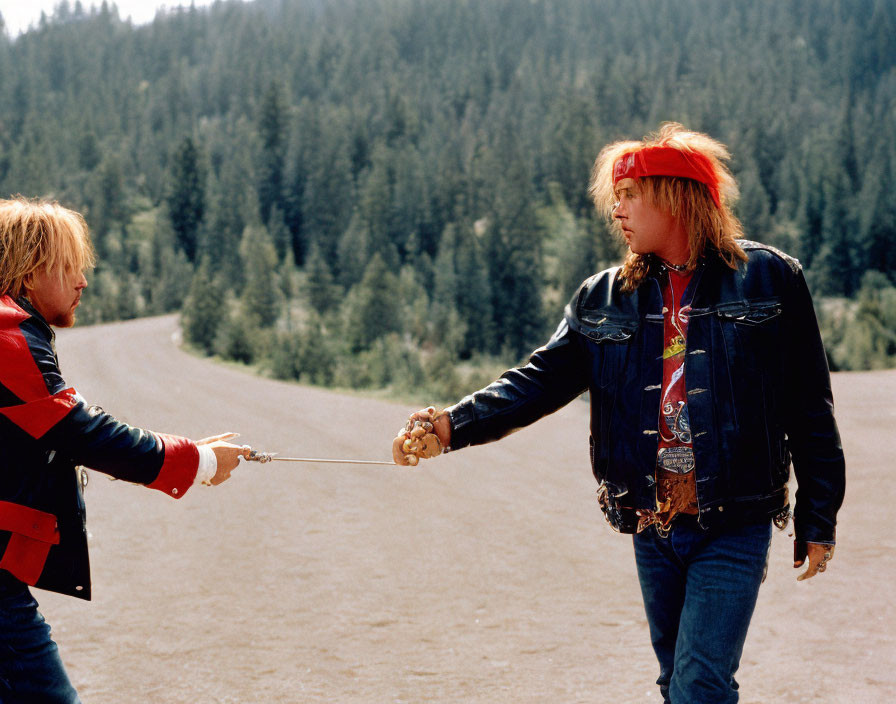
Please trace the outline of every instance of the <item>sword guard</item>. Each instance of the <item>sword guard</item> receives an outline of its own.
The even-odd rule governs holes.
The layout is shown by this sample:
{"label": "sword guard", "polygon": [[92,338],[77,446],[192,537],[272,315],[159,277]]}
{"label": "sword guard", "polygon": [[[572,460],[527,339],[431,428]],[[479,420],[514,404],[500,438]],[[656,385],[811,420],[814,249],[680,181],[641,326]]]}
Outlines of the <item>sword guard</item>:
{"label": "sword guard", "polygon": [[273,457],[278,453],[267,453],[252,449],[248,446],[244,446],[243,449],[247,451],[244,456],[247,461],[255,461],[264,464],[272,461]]}

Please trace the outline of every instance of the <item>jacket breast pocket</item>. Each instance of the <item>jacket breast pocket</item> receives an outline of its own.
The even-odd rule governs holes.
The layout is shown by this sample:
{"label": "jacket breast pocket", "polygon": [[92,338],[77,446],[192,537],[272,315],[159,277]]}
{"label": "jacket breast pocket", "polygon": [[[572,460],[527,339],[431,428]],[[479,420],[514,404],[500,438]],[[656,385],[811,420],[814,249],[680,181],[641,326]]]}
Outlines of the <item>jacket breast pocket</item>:
{"label": "jacket breast pocket", "polygon": [[595,347],[593,358],[592,379],[602,389],[615,388],[625,371],[633,341],[638,331],[638,321],[627,318],[617,318],[597,314],[593,315],[583,315],[580,324],[580,331]]}
{"label": "jacket breast pocket", "polygon": [[726,344],[729,362],[736,368],[766,375],[775,365],[775,360],[780,358],[781,352],[780,328],[782,305],[777,299],[768,301],[740,302],[718,308],[716,313]]}

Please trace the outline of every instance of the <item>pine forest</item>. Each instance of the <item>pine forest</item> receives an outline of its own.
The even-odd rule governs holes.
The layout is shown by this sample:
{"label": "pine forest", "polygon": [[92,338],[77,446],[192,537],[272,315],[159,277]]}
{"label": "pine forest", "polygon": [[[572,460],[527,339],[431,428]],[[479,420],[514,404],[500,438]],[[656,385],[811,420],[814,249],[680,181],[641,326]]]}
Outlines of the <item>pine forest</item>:
{"label": "pine forest", "polygon": [[621,261],[623,249],[586,195],[591,165],[604,143],[639,138],[671,120],[710,134],[729,145],[742,194],[737,209],[748,236],[799,257],[811,284],[832,370],[896,367],[896,4],[890,0],[383,0],[219,0],[209,7],[160,11],[151,24],[132,26],[110,2],[90,9],[67,1],[18,38],[0,31],[0,193],[52,198],[85,214],[99,258],[79,312],[80,325],[180,311],[185,340],[199,352],[255,366],[275,377],[344,388],[380,389],[421,399],[456,399],[547,341],[577,285],[592,273]]}

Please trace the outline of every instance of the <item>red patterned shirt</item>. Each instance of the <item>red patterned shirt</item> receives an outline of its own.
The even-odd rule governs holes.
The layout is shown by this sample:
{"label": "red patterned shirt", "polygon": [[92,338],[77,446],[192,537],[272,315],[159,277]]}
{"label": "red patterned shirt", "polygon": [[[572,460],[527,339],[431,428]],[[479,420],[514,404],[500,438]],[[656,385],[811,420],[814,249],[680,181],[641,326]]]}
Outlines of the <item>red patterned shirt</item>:
{"label": "red patterned shirt", "polygon": [[659,439],[656,470],[657,492],[656,520],[666,528],[677,513],[697,514],[696,488],[694,470],[695,465],[687,403],[685,375],[685,354],[690,305],[683,303],[683,296],[693,273],[681,274],[670,269],[668,273],[668,281],[663,291],[664,335],[663,358],[663,380],[659,413]]}

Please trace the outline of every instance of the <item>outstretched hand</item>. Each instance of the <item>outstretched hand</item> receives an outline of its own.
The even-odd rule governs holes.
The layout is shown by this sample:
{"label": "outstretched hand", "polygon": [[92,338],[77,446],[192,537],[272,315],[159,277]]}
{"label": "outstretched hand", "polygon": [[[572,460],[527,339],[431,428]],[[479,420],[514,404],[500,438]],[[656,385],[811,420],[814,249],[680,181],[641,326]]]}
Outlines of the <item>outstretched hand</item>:
{"label": "outstretched hand", "polygon": [[420,459],[426,459],[436,456],[442,452],[442,448],[449,446],[451,437],[450,417],[444,411],[438,411],[431,406],[411,414],[405,427],[400,429],[392,444],[392,453],[395,463],[402,466],[416,466]]}
{"label": "outstretched hand", "polygon": [[798,541],[794,543],[794,569],[799,568],[808,560],[807,570],[797,577],[797,581],[803,581],[825,571],[828,564],[833,557],[835,546],[824,544]]}
{"label": "outstretched hand", "polygon": [[247,446],[241,446],[226,442],[239,436],[237,433],[224,433],[195,441],[197,445],[208,445],[214,453],[217,461],[217,469],[215,475],[208,481],[212,485],[218,485],[230,478],[232,471],[238,466],[240,457],[247,457],[250,450]]}

